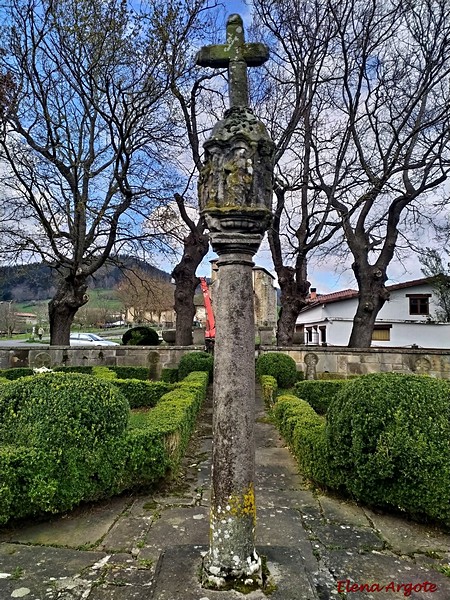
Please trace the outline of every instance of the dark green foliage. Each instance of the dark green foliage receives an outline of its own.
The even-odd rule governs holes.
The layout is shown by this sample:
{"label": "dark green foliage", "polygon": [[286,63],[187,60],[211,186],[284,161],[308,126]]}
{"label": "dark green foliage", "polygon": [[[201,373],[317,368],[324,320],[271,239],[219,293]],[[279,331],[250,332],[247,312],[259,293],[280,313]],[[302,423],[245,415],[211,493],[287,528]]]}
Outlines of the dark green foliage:
{"label": "dark green foliage", "polygon": [[174,367],[166,367],[161,369],[161,376],[160,378],[161,380],[162,381],[170,383],[174,383],[178,381],[178,368]]}
{"label": "dark green foliage", "polygon": [[303,381],[305,379],[305,375],[304,371],[300,370],[298,370],[297,373],[297,381]]}
{"label": "dark green foliage", "polygon": [[284,438],[288,443],[300,466],[302,473],[320,484],[325,484],[328,479],[328,460],[326,447],[325,426],[325,421],[323,417],[319,416],[307,402],[294,396],[287,395],[278,397],[273,409],[274,419]]}
{"label": "dark green foliage", "polygon": [[172,389],[173,385],[163,382],[144,381],[137,379],[115,379],[112,382],[127,399],[131,408],[149,407],[153,407],[157,404],[161,397]]}
{"label": "dark green foliage", "polygon": [[263,375],[269,375],[273,377],[277,380],[278,387],[288,389],[295,385],[297,378],[297,373],[296,364],[293,358],[286,354],[275,352],[268,352],[270,353],[260,355],[256,362],[256,374],[259,378]]}
{"label": "dark green foliage", "polygon": [[122,343],[125,345],[134,345],[155,346],[160,344],[160,340],[157,332],[153,328],[146,326],[138,326],[127,330],[122,337]]}
{"label": "dark green foliage", "polygon": [[127,462],[124,473],[125,481],[124,488],[151,482],[162,476],[168,469],[173,470],[177,468],[183,455],[196,421],[196,417],[206,394],[208,379],[207,372],[192,373],[174,390],[164,395],[155,407],[147,413],[147,418],[141,416],[137,419],[130,422],[136,426],[129,428],[127,439]]}
{"label": "dark green foliage", "polygon": [[18,368],[4,369],[0,370],[0,376],[9,380],[15,380],[24,377],[28,376],[33,375],[33,371],[31,368],[27,368],[17,367]]}
{"label": "dark green foliage", "polygon": [[447,382],[433,379],[428,377],[387,373],[369,375],[350,381],[335,398],[328,409],[327,441],[334,487],[342,487],[359,499],[370,504],[394,507],[416,516],[427,516],[450,525],[450,389]]}
{"label": "dark green foliage", "polygon": [[[47,374],[27,378],[0,386],[0,418],[2,422],[0,433],[0,524],[14,518],[68,509],[81,501],[110,496],[128,489],[153,483],[178,466],[194,426],[197,413],[206,395],[208,374],[192,373],[171,392],[162,397],[156,407],[129,420],[128,403],[112,383],[104,382],[94,377],[74,374]],[[156,382],[133,381],[121,383],[155,386]],[[163,386],[174,387],[162,382],[159,392]]]}
{"label": "dark green foliage", "polygon": [[119,379],[132,379],[149,380],[149,370],[147,367],[135,366],[110,366],[109,369],[115,372]]}
{"label": "dark green foliage", "polygon": [[196,371],[206,371],[209,375],[209,380],[212,380],[213,368],[213,356],[206,352],[190,352],[183,355],[178,366],[178,376],[181,381],[190,373]]}
{"label": "dark green foliage", "polygon": [[329,404],[336,395],[348,381],[340,379],[342,380],[306,380],[299,382],[295,385],[295,395],[309,403],[317,413],[323,415],[327,412]]}
{"label": "dark green foliage", "polygon": [[276,380],[274,377],[268,375],[264,375],[260,377],[261,388],[263,400],[265,405],[268,409],[272,408],[275,402],[278,388]]}
{"label": "dark green foliage", "polygon": [[[127,427],[129,408],[127,401],[113,385],[86,375],[58,373],[52,373],[23,378],[0,388],[0,445],[2,458],[0,472],[9,471],[14,464],[18,472],[8,486],[3,486],[2,505],[10,498],[13,517],[19,517],[27,515],[68,510],[81,501],[109,494],[116,489],[116,474],[124,460],[124,448],[123,439]],[[18,458],[26,452],[27,464],[18,464]],[[10,516],[2,512],[0,519],[4,521]]]}

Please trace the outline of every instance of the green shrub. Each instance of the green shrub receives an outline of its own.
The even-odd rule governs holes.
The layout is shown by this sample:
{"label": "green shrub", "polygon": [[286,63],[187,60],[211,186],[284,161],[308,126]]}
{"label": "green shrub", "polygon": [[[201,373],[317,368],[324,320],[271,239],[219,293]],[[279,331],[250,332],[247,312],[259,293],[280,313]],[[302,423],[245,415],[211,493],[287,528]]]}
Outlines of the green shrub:
{"label": "green shrub", "polygon": [[297,378],[296,364],[293,358],[286,354],[275,352],[271,352],[259,356],[256,362],[256,373],[258,377],[265,375],[269,375],[275,378],[279,388],[288,389],[295,385]]}
{"label": "green shrub", "polygon": [[109,369],[115,372],[119,379],[130,379],[149,380],[149,371],[148,367],[140,366],[110,366]]}
{"label": "green shrub", "polygon": [[[0,434],[0,523],[16,518],[47,512],[66,510],[83,500],[92,500],[153,483],[178,466],[195,424],[196,416],[206,395],[208,376],[206,372],[192,373],[171,392],[164,395],[154,409],[143,411],[129,419],[128,403],[113,384],[89,376],[59,373],[40,375],[9,383],[3,388],[14,389],[14,394],[7,394],[0,385],[0,419],[2,423]],[[138,381],[139,385],[155,386],[157,382]]]}
{"label": "green shrub", "polygon": [[183,355],[178,366],[178,376],[181,381],[190,373],[196,371],[207,371],[210,380],[212,379],[213,369],[213,356],[206,352],[190,352]]}
{"label": "green shrub", "polygon": [[260,377],[262,393],[263,400],[265,405],[268,409],[272,408],[275,402],[278,388],[276,380],[273,376],[264,375]]}
{"label": "green shrub", "polygon": [[363,376],[348,382],[335,397],[328,410],[327,442],[333,486],[347,490],[356,498],[369,504],[399,509],[415,516],[427,516],[450,525],[450,390],[447,382],[421,376],[388,373]]}
{"label": "green shrub", "polygon": [[329,405],[334,397],[348,382],[347,380],[305,380],[298,382],[295,386],[295,395],[309,403],[317,413],[322,415],[326,414]]}
{"label": "green shrub", "polygon": [[127,461],[124,472],[124,489],[138,485],[147,484],[162,476],[168,469],[173,470],[177,468],[183,455],[190,437],[195,425],[197,414],[206,395],[208,376],[207,372],[199,372],[190,374],[177,388],[163,396],[155,407],[145,415],[141,415],[137,418],[131,420],[127,436]]}
{"label": "green shrub", "polygon": [[92,375],[105,381],[113,381],[117,379],[117,374],[112,370],[107,367],[103,366],[94,366],[92,369]]}
{"label": "green shrub", "polygon": [[78,374],[50,373],[23,378],[0,388],[0,471],[3,475],[16,468],[16,475],[10,480],[1,478],[7,483],[2,486],[0,506],[10,505],[10,513],[0,512],[0,521],[4,521],[12,516],[19,517],[35,514],[68,510],[81,501],[109,495],[117,489],[117,473],[121,473],[124,460],[124,440],[129,414],[128,402],[113,385],[90,376]]}
{"label": "green shrub", "polygon": [[17,367],[16,368],[4,369],[0,370],[0,376],[7,379],[11,381],[24,377],[28,376],[33,375],[33,371],[31,368]]}
{"label": "green shrub", "polygon": [[130,408],[153,407],[157,404],[161,397],[172,389],[173,385],[163,382],[145,381],[138,379],[116,379],[111,382],[116,386],[129,402]]}
{"label": "green shrub", "polygon": [[170,383],[174,383],[178,381],[178,368],[174,367],[166,367],[161,369],[161,376],[160,378],[161,380],[162,381]]}
{"label": "green shrub", "polygon": [[328,460],[326,448],[325,425],[325,419],[318,415],[307,402],[290,395],[278,396],[273,409],[274,419],[282,435],[290,447],[298,462],[302,472],[306,476],[320,484],[326,484],[328,480]]}
{"label": "green shrub", "polygon": [[122,343],[125,345],[133,345],[156,346],[160,344],[160,340],[157,332],[153,328],[146,326],[137,326],[127,330],[122,337]]}
{"label": "green shrub", "polygon": [[53,367],[52,370],[58,372],[70,373],[87,374],[92,374],[93,367],[91,366],[66,366],[64,367]]}

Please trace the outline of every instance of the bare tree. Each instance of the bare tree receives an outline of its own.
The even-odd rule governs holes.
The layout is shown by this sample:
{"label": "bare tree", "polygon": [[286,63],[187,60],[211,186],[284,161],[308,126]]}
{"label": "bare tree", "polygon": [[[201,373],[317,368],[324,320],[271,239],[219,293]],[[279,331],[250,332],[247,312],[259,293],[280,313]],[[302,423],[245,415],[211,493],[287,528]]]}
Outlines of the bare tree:
{"label": "bare tree", "polygon": [[[175,146],[172,156],[176,163],[185,183],[174,196],[178,215],[175,221],[183,225],[170,233],[180,242],[182,250],[180,259],[172,271],[175,287],[174,305],[176,314],[176,344],[184,346],[193,344],[192,327],[195,314],[194,295],[199,282],[196,271],[208,251],[209,239],[203,219],[192,214],[191,208],[198,205],[196,184],[199,172],[202,167],[202,141],[217,115],[213,107],[215,98],[219,107],[223,108],[220,91],[207,87],[215,74],[200,72],[195,64],[195,53],[208,39],[213,40],[218,29],[216,21],[221,13],[220,4],[214,0],[199,0],[178,13],[179,22],[170,37],[170,42],[166,49],[166,59],[172,70],[172,75],[170,89],[178,109],[178,121],[184,132],[181,145]],[[186,74],[183,78],[178,77],[180,70]]]}
{"label": "bare tree", "polygon": [[49,305],[51,344],[68,344],[71,323],[77,310],[87,302],[87,280],[113,255],[134,249],[138,243],[146,243],[152,247],[159,240],[143,238],[140,225],[155,201],[161,201],[161,188],[166,187],[170,196],[170,184],[163,180],[161,149],[168,136],[174,134],[172,110],[165,97],[171,78],[162,59],[178,2],[149,0],[143,6],[146,12],[137,14],[135,6],[119,0],[7,0],[6,5],[7,25],[0,65],[2,78],[14,84],[0,99],[0,150],[6,166],[2,181],[8,201],[2,207],[2,251],[13,259],[39,257],[58,272],[58,287]]}
{"label": "bare tree", "polygon": [[[346,1],[337,4],[327,0],[312,0],[301,7],[292,0],[274,3],[255,0],[255,5],[264,5],[267,11],[266,20],[271,17],[269,9],[279,9],[281,24],[287,26],[284,40],[276,38],[275,26],[270,33],[279,41],[285,55],[295,58],[304,35],[323,42],[318,55],[313,42],[298,67],[292,59],[287,71],[293,78],[286,90],[303,86],[307,91],[304,102],[299,104],[304,135],[298,137],[303,200],[309,208],[314,199],[326,210],[329,206],[339,215],[345,240],[353,256],[353,270],[359,286],[359,301],[349,342],[350,347],[369,347],[375,318],[389,296],[385,286],[388,267],[395,253],[400,233],[407,238],[413,209],[427,202],[429,196],[443,184],[449,174],[450,106],[448,99],[450,64],[450,4],[448,0],[426,0],[422,2]],[[309,221],[300,221],[300,227],[290,235],[300,242]],[[298,242],[293,255],[300,257],[305,245]],[[314,210],[308,214],[316,220]]]}
{"label": "bare tree", "polygon": [[[349,342],[350,347],[370,347],[373,327],[377,314],[388,298],[385,282],[389,265],[394,255],[406,209],[418,202],[423,206],[431,192],[439,188],[448,176],[450,168],[450,105],[447,98],[450,81],[450,2],[446,0],[425,0],[419,3],[385,2],[378,1],[346,3],[330,7],[337,30],[335,59],[333,66],[337,87],[333,100],[334,122],[329,138],[332,151],[318,165],[315,182],[341,216],[345,238],[353,256],[353,270],[359,286],[359,301]],[[407,220],[403,225],[406,237],[409,224]]]}
{"label": "bare tree", "polygon": [[142,270],[137,269],[127,274],[117,288],[117,295],[122,302],[126,313],[133,315],[133,321],[138,323],[149,322],[160,322],[162,313],[173,310],[174,296],[174,287],[169,281],[159,278],[155,278],[150,276]]}
{"label": "bare tree", "polygon": [[291,345],[298,313],[307,303],[310,284],[308,280],[308,259],[315,250],[331,239],[340,225],[329,200],[314,189],[311,175],[316,163],[315,151],[322,132],[329,125],[321,119],[322,111],[329,105],[328,94],[331,76],[327,60],[332,48],[335,29],[330,19],[328,3],[324,1],[310,0],[300,3],[293,0],[275,2],[268,0],[255,0],[254,28],[258,31],[258,36],[264,35],[271,51],[271,59],[265,67],[265,71],[254,87],[254,102],[260,117],[265,123],[276,145],[275,164],[275,193],[274,216],[268,236],[273,261],[281,292],[281,307],[277,327],[277,343],[282,346]]}
{"label": "bare tree", "polygon": [[16,309],[15,304],[11,301],[7,302],[3,301],[0,304],[0,332],[9,336],[13,334],[16,324],[17,318],[16,313]]}

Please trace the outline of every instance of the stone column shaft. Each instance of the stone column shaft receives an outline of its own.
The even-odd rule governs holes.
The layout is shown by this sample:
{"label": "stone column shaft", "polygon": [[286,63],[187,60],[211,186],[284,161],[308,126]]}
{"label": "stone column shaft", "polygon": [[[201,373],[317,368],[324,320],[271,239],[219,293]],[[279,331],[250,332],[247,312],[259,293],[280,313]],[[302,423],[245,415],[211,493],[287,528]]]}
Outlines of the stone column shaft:
{"label": "stone column shaft", "polygon": [[254,548],[255,516],[255,505],[253,481],[254,471],[254,455],[255,381],[254,360],[255,354],[252,273],[252,254],[224,254],[218,260],[219,274],[215,296],[216,329],[214,389],[213,438],[213,466],[210,529],[210,549],[207,570],[214,577],[248,577],[259,571],[261,565]]}

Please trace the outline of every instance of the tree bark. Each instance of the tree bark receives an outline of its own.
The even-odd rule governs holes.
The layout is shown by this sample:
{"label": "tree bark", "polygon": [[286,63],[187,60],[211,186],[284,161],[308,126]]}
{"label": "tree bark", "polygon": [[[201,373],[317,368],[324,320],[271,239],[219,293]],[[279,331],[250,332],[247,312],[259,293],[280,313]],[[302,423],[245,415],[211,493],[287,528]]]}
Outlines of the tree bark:
{"label": "tree bark", "polygon": [[70,345],[70,331],[75,315],[79,308],[88,302],[86,277],[68,276],[62,279],[53,298],[49,303],[50,345]]}
{"label": "tree bark", "polygon": [[385,286],[385,282],[387,278],[386,271],[379,268],[368,265],[363,267],[353,264],[352,266],[357,280],[360,292],[357,310],[353,321],[353,325],[348,345],[351,348],[369,348],[371,345],[374,325],[379,312],[385,303],[389,298],[389,294]]}
{"label": "tree bark", "polygon": [[181,259],[172,272],[172,276],[175,281],[174,307],[176,314],[176,337],[175,344],[181,346],[187,346],[193,344],[192,329],[193,321],[196,311],[194,303],[194,299],[195,291],[199,283],[199,279],[195,275],[197,268],[208,251],[209,237],[203,233],[204,229],[203,225],[198,224],[195,229],[191,229],[190,234],[184,238],[184,251]]}
{"label": "tree bark", "polygon": [[280,297],[281,308],[277,324],[277,346],[288,346],[292,345],[295,328],[296,320],[300,311],[307,303],[307,299],[310,283],[306,279],[302,277],[298,280],[298,274],[293,267],[280,266],[276,269],[281,292],[281,299]]}

